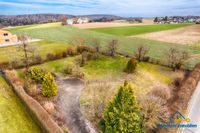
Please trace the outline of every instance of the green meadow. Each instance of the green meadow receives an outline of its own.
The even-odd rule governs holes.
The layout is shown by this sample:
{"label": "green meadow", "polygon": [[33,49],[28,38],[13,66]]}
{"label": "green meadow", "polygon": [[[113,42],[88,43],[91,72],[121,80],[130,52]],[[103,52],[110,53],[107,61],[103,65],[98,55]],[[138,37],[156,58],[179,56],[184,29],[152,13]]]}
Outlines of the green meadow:
{"label": "green meadow", "polygon": [[161,31],[166,30],[174,29],[183,27],[192,25],[194,24],[160,24],[158,25],[150,25],[134,26],[119,27],[105,28],[100,28],[90,29],[90,30],[98,32],[106,33],[115,35],[124,36],[128,36],[142,34],[148,33]]}
{"label": "green meadow", "polygon": [[[200,53],[200,49],[195,47],[179,45],[180,44],[173,44],[169,43],[150,40],[137,38],[129,38],[121,36],[106,34],[108,33],[102,33],[94,31],[78,29],[70,26],[63,26],[62,27],[60,23],[51,23],[47,24],[31,25],[26,26],[12,27],[6,29],[9,30],[13,33],[19,35],[26,34],[32,37],[33,38],[41,39],[44,41],[32,43],[36,46],[36,49],[38,49],[38,53],[42,55],[42,57],[46,57],[45,56],[48,52],[55,51],[59,51],[57,52],[64,50],[70,45],[72,45],[73,40],[77,38],[84,38],[85,40],[85,45],[94,45],[93,41],[91,40],[96,39],[100,40],[102,50],[106,50],[107,48],[108,43],[113,39],[118,39],[119,41],[118,52],[133,55],[134,51],[137,47],[138,45],[142,44],[147,45],[150,49],[149,56],[157,59],[161,59],[162,61],[165,51],[166,51],[171,47],[178,47],[181,49],[187,50],[191,55]],[[1,48],[0,51],[0,57],[1,61],[10,60],[16,60],[13,58],[17,58],[19,53],[20,52],[16,51],[16,46],[12,46],[10,47]],[[156,30],[175,28],[191,25],[192,24],[183,24],[171,25],[165,24],[167,25],[152,25],[146,27],[152,27],[148,29]],[[197,61],[193,58],[192,62],[189,61],[192,67],[194,66]],[[142,30],[147,29],[140,26],[134,27],[138,29],[142,28],[140,29]],[[138,33],[142,33],[139,29]]]}

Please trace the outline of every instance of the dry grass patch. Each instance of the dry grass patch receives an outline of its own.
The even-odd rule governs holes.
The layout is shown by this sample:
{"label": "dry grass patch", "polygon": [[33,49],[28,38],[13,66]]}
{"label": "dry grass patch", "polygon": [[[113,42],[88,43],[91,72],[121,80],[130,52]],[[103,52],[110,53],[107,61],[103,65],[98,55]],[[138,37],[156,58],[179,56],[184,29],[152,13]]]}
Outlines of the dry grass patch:
{"label": "dry grass patch", "polygon": [[140,35],[132,36],[135,37],[143,38],[147,39],[161,41],[171,43],[181,44],[183,45],[192,44],[196,43],[200,41],[200,25],[194,25],[192,26],[186,27],[170,30],[162,31],[158,32],[150,33]]}

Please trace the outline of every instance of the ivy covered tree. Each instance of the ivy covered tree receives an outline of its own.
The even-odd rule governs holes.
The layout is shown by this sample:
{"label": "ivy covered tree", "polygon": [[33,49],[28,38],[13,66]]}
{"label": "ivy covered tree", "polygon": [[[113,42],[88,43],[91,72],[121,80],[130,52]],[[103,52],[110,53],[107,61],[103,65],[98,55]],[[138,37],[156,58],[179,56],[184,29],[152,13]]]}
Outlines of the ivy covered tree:
{"label": "ivy covered tree", "polygon": [[103,119],[101,122],[102,131],[106,133],[142,133],[144,132],[142,128],[142,120],[140,114],[139,106],[134,95],[133,90],[127,81],[125,81],[124,85],[119,88],[118,92],[114,98],[109,104],[107,108],[103,114]]}
{"label": "ivy covered tree", "polygon": [[50,97],[58,95],[57,94],[57,86],[55,81],[54,78],[51,73],[47,73],[44,77],[43,79],[42,86],[42,95],[46,97]]}

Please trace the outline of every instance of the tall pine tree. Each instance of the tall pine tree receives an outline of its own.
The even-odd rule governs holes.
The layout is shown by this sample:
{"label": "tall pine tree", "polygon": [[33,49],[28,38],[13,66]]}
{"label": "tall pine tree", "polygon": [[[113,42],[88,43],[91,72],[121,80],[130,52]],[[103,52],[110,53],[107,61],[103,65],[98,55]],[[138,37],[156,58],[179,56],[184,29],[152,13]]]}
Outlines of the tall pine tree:
{"label": "tall pine tree", "polygon": [[125,81],[124,85],[119,88],[118,92],[114,98],[109,104],[107,108],[103,114],[104,119],[103,120],[103,129],[102,127],[103,132],[108,133],[143,133],[143,130],[141,125],[142,121],[140,114],[139,106],[134,95],[133,91],[131,87],[127,81]]}

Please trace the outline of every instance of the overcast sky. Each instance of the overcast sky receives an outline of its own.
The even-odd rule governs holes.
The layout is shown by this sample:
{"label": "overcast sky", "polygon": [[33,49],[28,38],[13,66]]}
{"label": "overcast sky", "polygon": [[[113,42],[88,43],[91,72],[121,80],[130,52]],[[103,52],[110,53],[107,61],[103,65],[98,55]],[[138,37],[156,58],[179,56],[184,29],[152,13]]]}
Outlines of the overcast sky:
{"label": "overcast sky", "polygon": [[42,13],[54,13],[71,14],[76,15],[97,14],[112,14],[122,16],[145,17],[163,16],[180,15],[200,15],[200,0],[0,0],[0,14],[3,15],[29,14]]}

